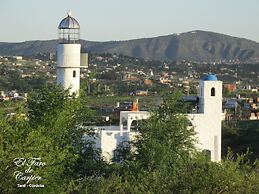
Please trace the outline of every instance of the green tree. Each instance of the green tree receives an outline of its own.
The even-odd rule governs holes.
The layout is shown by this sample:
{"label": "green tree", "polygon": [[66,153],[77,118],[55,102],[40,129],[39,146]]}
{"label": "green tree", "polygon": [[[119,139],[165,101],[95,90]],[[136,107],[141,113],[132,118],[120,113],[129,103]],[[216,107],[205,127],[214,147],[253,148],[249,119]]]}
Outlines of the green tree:
{"label": "green tree", "polygon": [[186,106],[182,100],[182,96],[178,93],[168,96],[164,98],[164,102],[160,108],[153,111],[151,118],[143,122],[140,129],[141,136],[133,146],[136,147],[137,151],[134,157],[138,163],[146,167],[149,172],[156,169],[168,171],[168,168],[179,168],[176,166],[178,160],[181,161],[190,157],[190,153],[194,151],[194,144],[195,140],[194,135],[195,134],[193,128],[189,127],[189,123],[187,117],[186,119],[185,110]]}
{"label": "green tree", "polygon": [[[30,94],[28,102],[28,120],[24,119],[17,116],[7,120],[2,116],[0,122],[1,129],[0,134],[1,147],[0,148],[1,167],[0,172],[0,193],[59,193],[73,191],[73,181],[83,176],[82,171],[78,167],[87,166],[91,162],[98,165],[98,162],[106,166],[101,157],[97,158],[98,150],[93,149],[91,142],[86,142],[82,137],[85,135],[93,135],[92,131],[83,126],[83,121],[91,119],[91,112],[88,108],[84,106],[84,99],[70,99],[67,92],[58,86],[49,85]],[[34,169],[33,173],[41,176],[43,180],[32,183],[44,184],[46,186],[43,189],[17,188],[17,183],[22,184],[23,181],[15,181],[14,173],[17,169],[13,162],[14,158],[24,158],[28,159],[32,157],[40,158],[47,165]],[[89,167],[89,176],[101,171],[93,165]],[[25,171],[25,167],[17,170]],[[87,155],[87,160],[82,158]]]}
{"label": "green tree", "polygon": [[113,165],[113,173],[109,176],[103,176],[96,178],[88,177],[77,184],[79,193],[183,193],[258,193],[259,189],[258,185],[259,177],[258,170],[259,166],[257,161],[253,163],[246,159],[248,154],[235,156],[230,152],[228,156],[219,163],[212,162],[203,154],[196,151],[194,145],[196,141],[194,137],[194,129],[189,127],[188,122],[184,114],[185,110],[183,102],[179,94],[164,98],[164,103],[159,109],[154,111],[150,119],[142,123],[140,130],[141,135],[135,141],[130,143],[128,149],[122,149],[123,153],[121,153],[119,163]]}

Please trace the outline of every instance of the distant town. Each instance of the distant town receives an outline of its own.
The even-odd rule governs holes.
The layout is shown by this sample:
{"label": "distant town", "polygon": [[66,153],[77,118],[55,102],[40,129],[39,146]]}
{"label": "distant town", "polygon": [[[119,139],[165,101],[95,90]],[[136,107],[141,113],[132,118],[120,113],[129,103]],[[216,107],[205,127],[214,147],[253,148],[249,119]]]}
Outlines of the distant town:
{"label": "distant town", "polygon": [[[197,95],[199,78],[203,76],[203,72],[212,72],[217,74],[218,78],[223,81],[223,107],[227,121],[236,120],[259,120],[259,78],[257,64],[245,64],[238,61],[223,61],[220,63],[210,62],[212,63],[201,63],[189,61],[172,62],[164,61],[145,60],[116,54],[94,54],[90,53],[83,56],[85,68],[81,70],[81,83],[84,87],[84,91],[90,98],[93,97],[89,105],[92,109],[96,110],[104,117],[116,118],[118,114],[117,110],[130,110],[131,101],[138,97],[140,100],[140,110],[147,110],[160,103],[160,96],[166,93],[180,90],[188,97]],[[55,83],[56,79],[56,57],[55,53],[40,53],[35,56],[26,57],[22,56],[0,56],[0,86],[1,92],[0,97],[0,101],[10,101],[14,102],[19,101],[26,101],[28,92],[34,89],[37,89],[47,83]],[[194,104],[190,110],[191,113],[196,111],[195,99],[190,101]],[[7,114],[10,115],[14,114],[13,109],[9,109]],[[106,97],[104,101],[97,98],[102,96]],[[115,99],[118,101],[112,100],[108,99]],[[187,101],[192,98],[187,98]]]}

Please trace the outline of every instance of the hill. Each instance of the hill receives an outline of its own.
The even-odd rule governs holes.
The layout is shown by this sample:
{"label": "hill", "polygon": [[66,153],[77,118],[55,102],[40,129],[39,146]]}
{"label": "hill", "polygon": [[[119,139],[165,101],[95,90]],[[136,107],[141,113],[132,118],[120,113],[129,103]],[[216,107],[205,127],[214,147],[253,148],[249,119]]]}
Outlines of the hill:
{"label": "hill", "polygon": [[[204,61],[208,62],[212,61],[229,60],[253,61],[259,58],[259,43],[249,40],[212,32],[202,31],[194,31],[190,32],[150,38],[146,38],[124,41],[94,42],[82,40],[81,42],[83,50],[90,51],[96,53],[119,53],[128,56],[147,59],[164,60],[178,60]],[[19,43],[0,43],[0,55],[33,55],[42,52],[55,52],[57,40],[51,40],[49,41],[30,41]]]}

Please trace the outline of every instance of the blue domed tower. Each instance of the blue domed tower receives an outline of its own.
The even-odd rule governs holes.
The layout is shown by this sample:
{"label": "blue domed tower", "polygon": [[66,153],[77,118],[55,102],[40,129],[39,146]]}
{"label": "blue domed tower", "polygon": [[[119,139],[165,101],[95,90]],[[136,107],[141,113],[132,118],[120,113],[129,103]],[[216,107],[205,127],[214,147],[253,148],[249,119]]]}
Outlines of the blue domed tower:
{"label": "blue domed tower", "polygon": [[71,96],[77,97],[79,92],[80,86],[80,60],[81,46],[79,42],[80,40],[80,26],[77,20],[73,18],[71,12],[68,12],[67,16],[61,21],[58,27],[59,31],[59,43],[57,49],[57,83],[62,85],[65,89],[69,89],[69,92]]}
{"label": "blue domed tower", "polygon": [[190,115],[193,119],[192,122],[195,127],[195,131],[197,132],[198,139],[200,143],[198,147],[203,151],[209,154],[211,160],[216,162],[221,160],[221,123],[223,118],[222,107],[222,82],[217,79],[216,75],[211,74],[207,74],[200,80],[199,85],[199,105],[198,114]]}
{"label": "blue domed tower", "polygon": [[200,89],[199,96],[199,113],[211,113],[215,114],[217,111],[217,113],[222,112],[222,82],[217,79],[216,75],[211,74],[207,74],[200,80],[199,85]]}

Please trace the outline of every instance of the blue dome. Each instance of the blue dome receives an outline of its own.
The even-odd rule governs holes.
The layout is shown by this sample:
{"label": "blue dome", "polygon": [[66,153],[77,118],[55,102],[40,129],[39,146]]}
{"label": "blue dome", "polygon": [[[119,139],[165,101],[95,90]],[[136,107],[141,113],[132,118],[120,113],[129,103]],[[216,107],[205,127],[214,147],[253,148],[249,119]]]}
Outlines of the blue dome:
{"label": "blue dome", "polygon": [[209,74],[207,75],[205,75],[202,80],[205,81],[217,81],[218,80],[216,76],[217,75]]}

